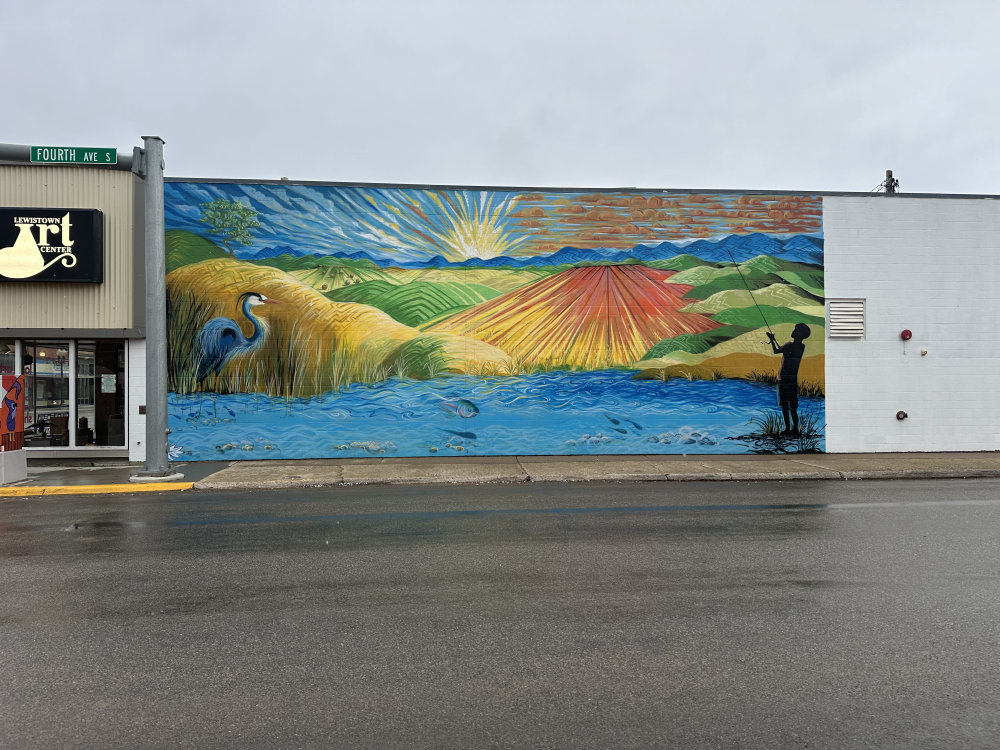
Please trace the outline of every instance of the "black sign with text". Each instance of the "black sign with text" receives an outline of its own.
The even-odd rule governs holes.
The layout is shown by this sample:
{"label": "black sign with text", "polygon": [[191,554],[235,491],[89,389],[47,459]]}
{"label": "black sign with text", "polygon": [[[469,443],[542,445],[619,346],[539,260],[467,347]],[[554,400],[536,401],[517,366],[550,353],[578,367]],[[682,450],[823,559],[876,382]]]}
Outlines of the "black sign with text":
{"label": "black sign with text", "polygon": [[102,283],[103,279],[103,213],[93,209],[26,208],[0,208],[0,281]]}

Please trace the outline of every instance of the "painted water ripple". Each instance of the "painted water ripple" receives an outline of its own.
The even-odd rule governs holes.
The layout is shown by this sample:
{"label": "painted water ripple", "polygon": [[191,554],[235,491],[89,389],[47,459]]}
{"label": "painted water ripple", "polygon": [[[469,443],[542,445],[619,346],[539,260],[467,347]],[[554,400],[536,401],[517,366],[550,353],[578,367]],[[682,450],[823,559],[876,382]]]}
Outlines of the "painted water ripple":
{"label": "painted water ripple", "polygon": [[[667,453],[759,453],[752,441],[736,439],[751,432],[751,420],[777,411],[773,388],[743,381],[634,380],[628,371],[608,370],[593,372],[555,372],[513,377],[455,376],[424,381],[392,380],[372,386],[359,385],[308,399],[275,398],[254,394],[169,396],[169,418],[174,460],[221,460],[371,456],[630,454]],[[810,445],[822,451],[823,399],[801,398],[799,412],[810,414],[820,429]]]}

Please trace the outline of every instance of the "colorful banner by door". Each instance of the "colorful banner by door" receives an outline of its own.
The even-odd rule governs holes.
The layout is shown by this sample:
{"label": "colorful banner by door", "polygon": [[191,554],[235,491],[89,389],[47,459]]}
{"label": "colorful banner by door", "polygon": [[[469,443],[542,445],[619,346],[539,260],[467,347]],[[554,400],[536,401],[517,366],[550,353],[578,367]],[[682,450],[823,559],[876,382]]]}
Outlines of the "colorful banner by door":
{"label": "colorful banner by door", "polygon": [[24,376],[3,375],[0,379],[4,395],[0,412],[0,450],[5,451],[19,450],[23,448],[24,420]]}

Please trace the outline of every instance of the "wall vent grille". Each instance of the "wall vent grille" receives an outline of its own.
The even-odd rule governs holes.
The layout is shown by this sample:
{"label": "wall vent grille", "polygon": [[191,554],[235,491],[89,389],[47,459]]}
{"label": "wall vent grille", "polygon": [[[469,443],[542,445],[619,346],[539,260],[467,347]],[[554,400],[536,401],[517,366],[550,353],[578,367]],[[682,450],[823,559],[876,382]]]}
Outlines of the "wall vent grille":
{"label": "wall vent grille", "polygon": [[853,339],[864,338],[865,332],[865,299],[837,299],[828,301],[828,338],[845,339]]}

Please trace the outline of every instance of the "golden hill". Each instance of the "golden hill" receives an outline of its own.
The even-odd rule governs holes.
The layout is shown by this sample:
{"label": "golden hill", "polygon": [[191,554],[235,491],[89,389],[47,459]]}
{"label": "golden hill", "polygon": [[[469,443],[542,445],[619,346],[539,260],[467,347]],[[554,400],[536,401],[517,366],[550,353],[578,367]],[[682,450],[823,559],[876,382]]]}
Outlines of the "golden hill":
{"label": "golden hill", "polygon": [[229,360],[214,387],[237,392],[254,392],[311,397],[350,382],[374,382],[393,375],[412,376],[436,370],[463,373],[506,371],[510,357],[487,342],[456,335],[428,334],[402,324],[377,309],[362,304],[334,302],[282,270],[228,259],[213,259],[181,267],[166,276],[170,312],[169,339],[172,387],[181,391],[193,389],[192,375],[200,355],[197,339],[201,326],[216,315],[234,319],[248,336],[252,327],[235,306],[241,293],[253,290],[282,303],[255,307],[256,316],[267,321],[271,331],[264,346],[256,352]]}
{"label": "golden hill", "polygon": [[[638,377],[645,378],[681,377],[701,379],[711,379],[716,376],[722,377],[745,378],[752,375],[763,374],[776,376],[780,365],[781,357],[772,353],[763,330],[756,330],[723,342],[700,354],[681,351],[674,351],[663,357],[641,360],[634,365],[641,371]],[[822,326],[812,325],[810,337],[805,340],[805,350],[799,371],[799,383],[821,392],[825,381],[825,332]],[[789,341],[794,324],[773,325],[773,330],[780,344]]]}

